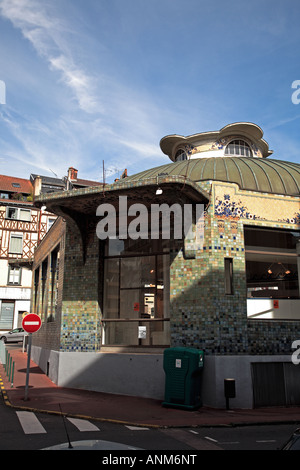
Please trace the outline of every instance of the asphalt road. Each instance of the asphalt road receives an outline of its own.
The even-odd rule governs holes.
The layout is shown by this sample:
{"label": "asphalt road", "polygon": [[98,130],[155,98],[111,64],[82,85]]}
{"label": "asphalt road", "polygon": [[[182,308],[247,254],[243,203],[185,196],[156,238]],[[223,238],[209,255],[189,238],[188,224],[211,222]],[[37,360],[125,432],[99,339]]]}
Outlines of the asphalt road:
{"label": "asphalt road", "polygon": [[0,400],[0,450],[40,450],[63,444],[69,448],[69,441],[74,450],[77,442],[85,441],[85,445],[90,445],[88,441],[98,441],[98,446],[103,450],[129,450],[133,448],[150,451],[169,451],[173,452],[184,451],[191,454],[203,450],[275,450],[281,447],[296,427],[295,425],[270,425],[235,427],[189,428],[169,428],[163,429],[128,426],[121,424],[88,420],[79,420],[61,416],[44,413],[35,413],[19,410],[6,406],[1,395]]}

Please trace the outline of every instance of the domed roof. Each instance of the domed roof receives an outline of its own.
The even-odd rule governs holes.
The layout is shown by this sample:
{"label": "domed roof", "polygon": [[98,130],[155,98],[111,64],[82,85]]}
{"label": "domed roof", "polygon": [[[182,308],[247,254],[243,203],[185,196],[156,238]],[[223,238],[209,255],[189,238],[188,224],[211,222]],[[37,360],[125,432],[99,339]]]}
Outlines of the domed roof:
{"label": "domed roof", "polygon": [[231,140],[239,138],[246,139],[256,153],[256,156],[267,158],[274,152],[269,149],[268,143],[263,138],[263,131],[259,126],[253,123],[245,122],[237,122],[235,123],[229,124],[217,131],[204,132],[188,136],[176,135],[169,135],[162,138],[160,142],[161,149],[172,161],[176,161],[176,153],[178,149],[188,148],[189,150],[193,149],[192,154],[194,154],[193,158],[202,158],[206,156],[202,153],[208,151],[215,152],[220,148],[225,148],[227,144]]}
{"label": "domed roof", "polygon": [[243,157],[221,157],[197,158],[164,165],[127,177],[125,182],[136,181],[140,181],[150,178],[161,176],[183,176],[195,182],[206,181],[211,180],[238,184],[240,189],[261,192],[294,196],[300,196],[300,164],[272,159]]}

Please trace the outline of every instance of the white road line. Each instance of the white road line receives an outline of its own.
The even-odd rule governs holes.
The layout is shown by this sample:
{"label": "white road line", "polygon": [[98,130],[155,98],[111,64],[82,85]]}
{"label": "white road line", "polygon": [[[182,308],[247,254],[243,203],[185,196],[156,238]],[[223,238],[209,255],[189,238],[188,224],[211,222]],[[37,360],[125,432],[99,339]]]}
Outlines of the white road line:
{"label": "white road line", "polygon": [[273,443],[277,441],[275,440],[258,440],[255,442],[260,443]]}
{"label": "white road line", "polygon": [[34,413],[26,411],[17,411],[16,413],[25,434],[35,434],[46,433],[46,431]]}
{"label": "white road line", "polygon": [[218,441],[214,439],[207,436],[205,436],[205,439],[209,440],[213,442],[217,443]]}
{"label": "white road line", "polygon": [[219,442],[220,445],[226,445],[235,444],[239,444],[239,441],[230,441],[228,442]]}
{"label": "white road line", "polygon": [[99,428],[92,423],[91,423],[88,421],[83,419],[79,419],[73,418],[68,417],[67,419],[74,425],[76,426],[78,430],[83,432],[90,431],[99,431]]}
{"label": "white road line", "polygon": [[124,426],[131,430],[148,430],[150,429],[146,427],[142,427],[134,426],[126,425]]}

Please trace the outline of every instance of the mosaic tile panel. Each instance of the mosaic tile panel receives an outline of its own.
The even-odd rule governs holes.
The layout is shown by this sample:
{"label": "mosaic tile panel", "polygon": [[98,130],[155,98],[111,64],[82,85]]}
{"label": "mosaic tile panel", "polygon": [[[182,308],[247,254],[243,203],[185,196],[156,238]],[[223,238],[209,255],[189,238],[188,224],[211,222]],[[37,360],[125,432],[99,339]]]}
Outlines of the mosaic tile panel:
{"label": "mosaic tile panel", "polygon": [[[201,182],[202,187],[211,194],[211,201],[207,208],[205,220],[205,234],[203,248],[196,253],[195,259],[186,259],[183,252],[179,252],[172,264],[170,276],[171,286],[171,346],[182,345],[204,349],[206,354],[289,354],[292,340],[297,339],[300,322],[284,322],[280,321],[262,322],[247,319],[246,295],[245,255],[243,224],[277,228],[297,228],[297,217],[290,219],[282,215],[297,213],[300,199],[267,194],[239,191],[236,185],[207,182],[205,187]],[[226,257],[233,259],[233,295],[225,295],[224,282],[224,261]]]}
{"label": "mosaic tile panel", "polygon": [[95,235],[93,242],[88,245],[86,259],[83,264],[81,242],[80,238],[70,226],[67,226],[65,256],[65,270],[62,306],[61,331],[61,344],[60,349],[64,351],[99,351],[101,338],[98,280],[99,258],[99,241]]}

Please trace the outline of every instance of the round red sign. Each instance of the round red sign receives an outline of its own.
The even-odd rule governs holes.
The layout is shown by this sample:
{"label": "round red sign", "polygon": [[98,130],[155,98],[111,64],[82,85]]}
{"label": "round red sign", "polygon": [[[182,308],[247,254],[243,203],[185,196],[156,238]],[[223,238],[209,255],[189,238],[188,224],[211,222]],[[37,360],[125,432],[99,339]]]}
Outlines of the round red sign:
{"label": "round red sign", "polygon": [[22,326],[24,330],[28,333],[33,333],[39,330],[41,326],[41,319],[38,315],[33,313],[29,313],[23,318],[22,322]]}

